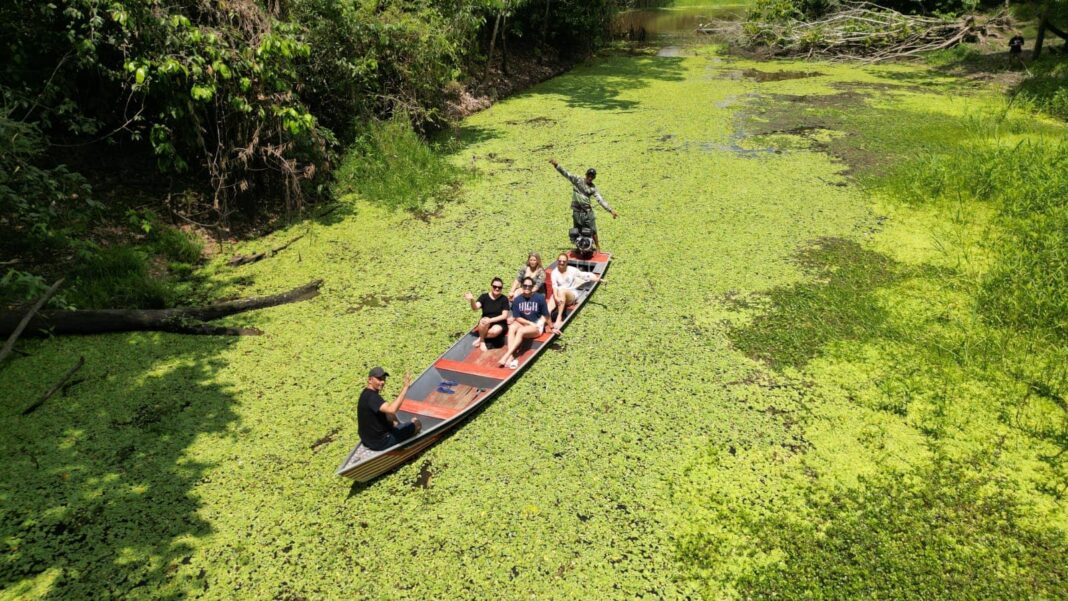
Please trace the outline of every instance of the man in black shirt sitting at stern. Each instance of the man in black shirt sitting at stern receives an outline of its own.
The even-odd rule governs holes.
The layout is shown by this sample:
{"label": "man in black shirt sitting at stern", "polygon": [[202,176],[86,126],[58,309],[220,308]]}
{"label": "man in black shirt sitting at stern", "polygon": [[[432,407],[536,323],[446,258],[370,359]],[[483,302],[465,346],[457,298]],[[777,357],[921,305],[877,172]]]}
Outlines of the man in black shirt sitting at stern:
{"label": "man in black shirt sitting at stern", "polygon": [[380,394],[389,375],[382,367],[373,367],[369,373],[367,386],[361,393],[358,404],[358,426],[360,438],[364,446],[377,451],[389,448],[419,433],[421,429],[421,422],[414,416],[411,421],[401,425],[396,415],[411,383],[411,372],[405,374],[403,387],[395,400],[387,404]]}

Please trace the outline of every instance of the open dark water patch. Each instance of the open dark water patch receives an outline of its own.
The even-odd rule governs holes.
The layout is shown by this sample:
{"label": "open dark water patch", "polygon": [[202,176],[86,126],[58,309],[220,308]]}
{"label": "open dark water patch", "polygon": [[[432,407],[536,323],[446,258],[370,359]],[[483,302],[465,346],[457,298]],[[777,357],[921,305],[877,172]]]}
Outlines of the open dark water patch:
{"label": "open dark water patch", "polygon": [[773,94],[765,97],[775,101],[792,104],[786,109],[792,112],[797,111],[797,105],[804,105],[808,107],[819,109],[843,109],[856,108],[862,106],[869,95],[850,90],[829,94],[802,94],[798,95],[788,94]]}
{"label": "open dark water patch", "polygon": [[[825,153],[845,166],[840,174],[846,176],[857,174],[879,174],[893,164],[893,157],[870,147],[856,135],[857,124],[852,122],[852,115],[862,111],[869,113],[873,111],[866,101],[877,92],[863,93],[852,89],[829,94],[786,94],[752,95],[746,98],[744,106],[736,112],[733,140],[753,140],[748,146],[776,146],[776,140],[762,139],[766,136],[796,136],[807,149]],[[879,122],[894,123],[903,117],[900,111],[889,111],[884,115],[875,117]],[[838,132],[833,138],[816,134]],[[788,149],[798,147],[793,144],[787,144]]]}
{"label": "open dark water patch", "polygon": [[754,68],[749,68],[740,70],[728,70],[723,72],[723,78],[733,80],[740,80],[744,79],[760,83],[801,79],[817,77],[825,75],[824,73],[816,71],[791,71],[787,70],[771,71],[764,71]]}
{"label": "open dark water patch", "polygon": [[419,473],[413,482],[411,487],[426,489],[430,488],[430,482],[434,474],[432,470],[432,464],[428,459],[421,464]]}
{"label": "open dark water patch", "polygon": [[548,117],[540,116],[522,120],[509,120],[504,122],[510,125],[527,125],[541,127],[556,126],[557,121]]}

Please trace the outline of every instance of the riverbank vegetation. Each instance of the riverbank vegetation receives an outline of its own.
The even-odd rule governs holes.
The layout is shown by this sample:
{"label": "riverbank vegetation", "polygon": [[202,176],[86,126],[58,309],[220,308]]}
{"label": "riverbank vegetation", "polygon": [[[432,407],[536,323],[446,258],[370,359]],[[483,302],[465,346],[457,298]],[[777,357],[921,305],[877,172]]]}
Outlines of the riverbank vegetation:
{"label": "riverbank vegetation", "polygon": [[[816,596],[1055,597],[1063,596],[1068,576],[1055,558],[1068,550],[1064,496],[1068,473],[1063,460],[1068,353],[1063,330],[1068,300],[1061,291],[1067,264],[1063,251],[1064,130],[997,101],[943,102],[918,89],[907,93],[898,81],[869,87],[876,98],[866,110],[852,110],[855,98],[828,96],[829,104],[798,117],[786,96],[771,104],[769,129],[810,135],[822,127],[846,134],[824,147],[850,165],[877,202],[885,221],[864,245],[838,239],[818,239],[800,249],[794,259],[808,278],[753,296],[730,296],[725,304],[742,317],[728,334],[735,348],[773,368],[773,386],[791,387],[797,397],[785,411],[796,434],[793,443],[770,457],[759,449],[699,461],[687,482],[698,490],[692,501],[707,517],[681,540],[697,574],[714,575],[709,591],[792,598]],[[740,472],[762,474],[723,493],[704,488],[700,482]],[[781,478],[786,490],[769,490],[766,481]],[[924,148],[920,156],[897,154],[902,148]],[[697,501],[706,492],[713,502]]]}
{"label": "riverbank vegetation", "polygon": [[[134,250],[107,250],[115,246],[137,246],[145,233],[127,226],[129,213],[153,212],[153,232],[170,238],[195,230],[218,242],[295,217],[307,203],[329,198],[334,168],[353,143],[375,137],[379,121],[405,115],[410,130],[422,135],[448,126],[451,106],[476,89],[491,69],[508,72],[508,55],[566,62],[587,55],[607,40],[611,19],[622,5],[612,0],[594,2],[498,0],[404,2],[300,0],[281,4],[242,0],[220,4],[156,1],[127,3],[75,0],[59,4],[18,1],[0,7],[0,35],[11,59],[0,68],[0,174],[0,244],[6,276],[0,289],[0,303],[20,302],[72,268],[94,270],[108,252],[126,255],[124,273],[156,271],[168,257],[136,259]],[[138,299],[73,292],[68,298],[95,306],[124,306]],[[157,300],[170,295],[147,290],[143,293]]]}

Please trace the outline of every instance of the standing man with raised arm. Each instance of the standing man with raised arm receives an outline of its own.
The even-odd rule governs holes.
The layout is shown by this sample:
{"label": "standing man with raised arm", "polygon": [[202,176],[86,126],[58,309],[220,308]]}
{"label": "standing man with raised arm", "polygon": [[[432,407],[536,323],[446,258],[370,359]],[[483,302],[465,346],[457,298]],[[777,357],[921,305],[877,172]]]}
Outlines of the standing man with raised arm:
{"label": "standing man with raised arm", "polygon": [[615,220],[619,214],[607,204],[593,183],[596,176],[596,170],[592,168],[587,169],[584,179],[571,174],[554,159],[548,160],[562,176],[568,179],[572,185],[573,191],[571,203],[573,222],[573,228],[587,228],[591,230],[595,246],[600,250],[600,245],[597,232],[595,216],[592,206],[591,199],[596,199],[599,205],[611,214]]}

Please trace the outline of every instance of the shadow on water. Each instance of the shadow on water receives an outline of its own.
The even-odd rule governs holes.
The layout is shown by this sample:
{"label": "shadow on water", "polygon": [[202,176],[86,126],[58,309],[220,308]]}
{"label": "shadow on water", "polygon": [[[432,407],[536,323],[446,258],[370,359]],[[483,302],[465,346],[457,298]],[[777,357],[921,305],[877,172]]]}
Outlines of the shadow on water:
{"label": "shadow on water", "polygon": [[[778,370],[788,367],[801,368],[836,340],[865,341],[879,334],[888,314],[875,295],[879,289],[892,285],[904,277],[905,269],[887,256],[863,248],[855,241],[837,238],[824,238],[801,250],[794,259],[813,280],[772,289],[766,295],[770,308],[747,325],[730,331],[729,337],[734,347]],[[724,298],[728,305],[745,309],[746,299]]]}
{"label": "shadow on water", "polygon": [[588,67],[572,70],[566,78],[556,78],[519,95],[548,93],[564,96],[569,107],[616,111],[628,111],[637,108],[638,102],[621,98],[626,92],[644,88],[652,81],[682,81],[684,77],[682,60],[693,53],[687,49],[698,41],[697,26],[718,19],[735,19],[745,10],[738,7],[689,7],[681,9],[657,9],[631,10],[620,14],[613,28],[615,37],[638,44],[662,48],[656,56],[642,55],[610,56]]}
{"label": "shadow on water", "polygon": [[[5,547],[0,563],[0,588],[15,598],[74,599],[146,597],[160,599],[177,599],[209,589],[205,570],[191,565],[194,549],[189,541],[212,534],[211,524],[198,516],[202,504],[192,489],[205,478],[212,465],[189,459],[187,449],[199,436],[227,431],[237,420],[231,395],[213,382],[224,364],[218,355],[235,340],[222,337],[119,335],[93,338],[91,345],[71,344],[87,357],[82,382],[66,396],[56,395],[31,415],[22,418],[17,411],[40,392],[18,390],[18,381],[53,377],[55,369],[32,356],[0,373],[0,385],[7,397],[1,447],[7,460],[0,488],[0,533]],[[61,341],[51,340],[39,344],[58,345]]]}
{"label": "shadow on water", "polygon": [[[743,598],[800,598],[830,594],[835,598],[903,598],[1022,599],[1062,598],[1068,570],[1063,559],[1068,550],[1068,542],[1057,528],[1042,526],[1033,519],[1032,508],[1012,494],[1012,487],[996,475],[997,451],[985,448],[959,459],[935,446],[932,464],[906,469],[882,467],[873,474],[862,475],[858,486],[827,485],[814,478],[806,483],[802,498],[808,520],[796,520],[794,511],[768,512],[758,517],[742,516],[751,547],[763,553],[783,553],[784,561],[765,564],[742,576],[736,584]],[[685,559],[696,566],[708,567],[716,556],[704,548],[715,548],[704,541]],[[860,551],[858,542],[870,539],[875,532],[881,539]]]}
{"label": "shadow on water", "polygon": [[441,131],[434,137],[434,141],[440,145],[444,151],[451,153],[459,152],[468,147],[501,137],[502,133],[499,129],[471,125],[466,122],[460,122],[457,126]]}
{"label": "shadow on water", "polygon": [[551,94],[563,96],[568,107],[615,111],[629,111],[637,107],[639,102],[620,98],[626,92],[647,87],[650,81],[681,81],[684,76],[681,58],[643,57],[608,58],[585,68],[576,69],[563,78],[556,78],[522,94]]}

